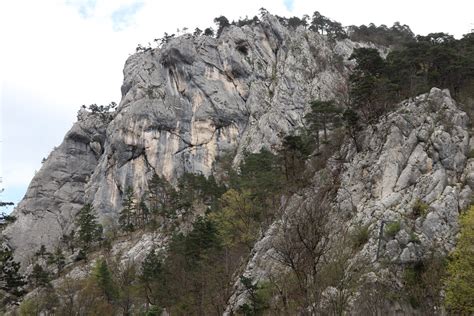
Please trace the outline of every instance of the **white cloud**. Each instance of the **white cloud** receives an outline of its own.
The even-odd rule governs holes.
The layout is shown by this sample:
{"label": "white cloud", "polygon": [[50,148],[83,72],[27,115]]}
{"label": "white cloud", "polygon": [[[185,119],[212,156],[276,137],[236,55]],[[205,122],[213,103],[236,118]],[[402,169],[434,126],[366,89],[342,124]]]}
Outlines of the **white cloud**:
{"label": "white cloud", "polygon": [[204,0],[200,1],[182,0],[165,1],[149,0],[4,0],[0,5],[1,48],[0,53],[2,84],[0,92],[2,117],[0,137],[3,141],[2,162],[3,169],[0,173],[4,180],[7,195],[9,186],[20,185],[26,186],[41,160],[62,138],[74,121],[76,112],[80,105],[94,103],[105,104],[111,101],[119,102],[123,63],[138,43],[146,44],[161,36],[165,32],[174,33],[176,29],[215,26],[212,19],[223,14],[231,21],[241,17],[257,15],[259,8],[263,7],[275,14],[286,16],[309,14],[317,10],[323,14],[344,24],[384,23],[389,25],[396,21],[409,24],[415,32],[446,31],[458,36],[467,32],[473,20],[470,15],[474,10],[470,0],[463,0],[447,5],[445,1],[431,0],[382,2],[373,0],[316,2],[309,0],[259,0],[220,1]]}

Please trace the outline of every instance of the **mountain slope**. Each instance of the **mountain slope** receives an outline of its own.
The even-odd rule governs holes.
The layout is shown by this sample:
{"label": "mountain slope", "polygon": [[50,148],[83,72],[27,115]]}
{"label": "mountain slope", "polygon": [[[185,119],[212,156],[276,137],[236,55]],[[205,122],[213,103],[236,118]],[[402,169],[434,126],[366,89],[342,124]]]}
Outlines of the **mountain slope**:
{"label": "mountain slope", "polygon": [[[113,118],[100,121],[100,115],[81,118],[66,137],[64,143],[55,150],[33,180],[24,200],[16,208],[14,214],[20,219],[5,231],[11,245],[16,251],[16,258],[24,263],[43,243],[49,251],[54,249],[63,235],[70,233],[74,226],[74,216],[82,203],[92,203],[104,224],[113,222],[117,217],[125,190],[131,186],[138,197],[146,190],[148,181],[155,172],[173,182],[184,172],[211,174],[217,158],[228,153],[235,156],[234,162],[240,160],[244,151],[255,152],[263,148],[272,148],[280,142],[280,136],[303,125],[302,117],[307,110],[309,101],[315,99],[339,99],[345,97],[348,71],[347,59],[353,48],[360,45],[347,40],[336,42],[326,40],[323,36],[300,27],[295,30],[282,26],[274,16],[267,14],[258,25],[226,28],[219,38],[186,35],[171,40],[162,47],[132,55],[125,64],[122,91],[123,97]],[[101,125],[100,142],[95,141],[91,132],[76,140],[68,136],[77,129],[96,124]],[[60,200],[80,202],[70,209],[64,211],[58,204]],[[76,181],[73,175],[78,167],[83,169],[84,177]],[[75,199],[69,197],[68,186],[78,187]],[[77,145],[85,153],[86,158],[75,153]],[[33,218],[35,223],[34,235],[29,233]],[[47,188],[46,183],[54,183],[58,188]],[[69,162],[80,159],[82,166]],[[51,171],[60,169],[64,170],[61,174]]]}
{"label": "mountain slope", "polygon": [[[337,191],[331,204],[325,209],[334,255],[329,246],[325,255],[330,262],[349,248],[353,247],[341,273],[357,273],[352,270],[356,265],[360,279],[358,287],[363,284],[364,275],[382,282],[391,281],[392,291],[400,292],[406,269],[437,256],[443,257],[453,250],[459,229],[458,217],[471,203],[474,176],[473,159],[468,160],[469,147],[468,116],[456,106],[448,91],[434,88],[428,93],[403,102],[396,111],[380,119],[379,123],[366,129],[360,136],[361,150],[357,153],[353,142],[347,142],[330,161],[328,170],[316,174],[310,187],[290,198],[284,205],[282,218],[276,221],[255,246],[244,274],[255,282],[265,282],[292,268],[281,245],[298,247],[298,241],[288,242],[294,225],[299,225],[293,218],[313,218],[305,214],[307,208],[321,203],[320,192],[326,190],[328,173],[337,178]],[[330,291],[327,298],[329,302],[343,298],[344,309],[350,310],[357,314],[371,312],[362,308],[365,301],[357,302],[358,294],[355,288],[344,285]],[[249,301],[248,292],[238,281],[227,312],[236,311]],[[366,229],[367,237],[354,247],[352,237],[356,236],[362,227]],[[389,301],[390,291],[386,288],[383,293],[371,292],[370,295],[383,297],[382,301]],[[397,308],[389,304],[384,312],[392,312]],[[431,301],[426,296],[424,304],[434,309]],[[415,313],[406,305],[402,305],[405,313]],[[341,249],[340,240],[346,245]],[[389,227],[396,227],[391,233]],[[329,306],[316,306],[325,309]]]}
{"label": "mountain slope", "polygon": [[[350,105],[348,79],[356,62],[348,58],[356,47],[376,46],[331,38],[300,26],[283,25],[281,18],[264,13],[262,19],[241,27],[227,26],[218,37],[186,35],[166,39],[161,47],[142,49],[125,61],[122,99],[116,111],[80,109],[77,121],[34,178],[26,195],[14,211],[17,220],[1,232],[29,277],[42,266],[57,274],[53,287],[60,288],[72,278],[84,287],[74,292],[101,298],[87,282],[113,266],[110,284],[126,288],[120,293],[133,296],[126,286],[142,287],[144,267],[134,266],[147,261],[161,283],[144,285],[144,290],[118,308],[121,297],[105,293],[111,311],[164,307],[172,313],[258,313],[267,309],[269,314],[372,313],[435,314],[440,305],[442,261],[454,249],[459,228],[458,217],[471,203],[474,173],[468,116],[445,90],[435,89],[379,112],[366,101],[367,121],[356,123],[351,134],[348,120],[307,124],[311,100],[335,100],[337,117]],[[85,250],[71,249],[65,240],[78,231],[77,212],[88,203],[105,230],[104,238]],[[63,270],[47,261],[45,253],[68,248]],[[143,225],[130,229],[123,222],[122,209],[133,208]],[[191,173],[194,187],[183,187],[180,181]],[[156,212],[160,220],[146,222],[149,213]],[[178,297],[159,293],[162,288]],[[158,295],[150,299],[153,285]]]}

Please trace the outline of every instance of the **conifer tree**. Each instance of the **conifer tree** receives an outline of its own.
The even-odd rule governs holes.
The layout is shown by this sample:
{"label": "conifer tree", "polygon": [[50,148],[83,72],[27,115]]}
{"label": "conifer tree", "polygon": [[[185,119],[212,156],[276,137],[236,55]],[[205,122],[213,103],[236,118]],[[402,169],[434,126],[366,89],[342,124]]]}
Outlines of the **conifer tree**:
{"label": "conifer tree", "polygon": [[155,248],[152,248],[145,258],[142,264],[140,279],[144,287],[146,299],[149,304],[155,305],[162,304],[166,294],[167,287],[164,272],[163,258],[162,257]]}
{"label": "conifer tree", "polygon": [[100,288],[106,299],[110,303],[116,300],[118,295],[116,286],[112,278],[112,275],[106,261],[102,259],[98,261],[95,267],[93,275],[98,287]]}
{"label": "conifer tree", "polygon": [[317,141],[317,146],[319,146],[319,131],[322,130],[323,132],[324,142],[328,142],[328,135],[327,133],[329,124],[334,124],[338,122],[340,111],[336,107],[333,100],[325,101],[320,100],[316,100],[311,102],[311,111],[305,117],[309,123],[311,131],[313,132],[316,137]]}
{"label": "conifer tree", "polygon": [[85,253],[89,249],[92,243],[99,241],[102,235],[102,226],[97,223],[97,218],[95,214],[94,215],[94,210],[91,204],[86,204],[78,213],[77,223],[79,227],[78,235],[79,242]]}
{"label": "conifer tree", "polygon": [[128,231],[130,232],[135,230],[136,226],[136,205],[134,199],[134,193],[132,188],[128,187],[125,193],[122,204],[123,207],[119,215],[119,222],[120,226],[124,231]]}
{"label": "conifer tree", "polygon": [[279,153],[283,161],[283,166],[285,170],[285,174],[287,182],[292,182],[289,180],[297,180],[297,175],[302,173],[302,171],[304,168],[304,163],[311,153],[314,148],[311,143],[308,139],[307,135],[303,134],[301,135],[288,135],[283,138],[282,145]]}
{"label": "conifer tree", "polygon": [[19,272],[20,264],[14,261],[11,249],[4,247],[0,251],[0,289],[5,291],[13,295],[18,297],[24,294],[23,286],[26,284],[23,277]]}
{"label": "conifer tree", "polygon": [[31,272],[30,278],[32,282],[32,284],[36,287],[44,287],[49,286],[50,278],[48,271],[46,271],[43,267],[36,263],[33,267],[32,274]]}
{"label": "conifer tree", "polygon": [[64,267],[65,263],[65,258],[61,249],[62,248],[57,247],[54,253],[49,253],[47,263],[55,265],[57,270],[58,277]]}
{"label": "conifer tree", "polygon": [[172,218],[175,214],[178,208],[178,194],[171,184],[165,179],[154,174],[148,185],[149,187],[148,195],[150,203],[151,213],[155,215],[162,216],[166,218]]}

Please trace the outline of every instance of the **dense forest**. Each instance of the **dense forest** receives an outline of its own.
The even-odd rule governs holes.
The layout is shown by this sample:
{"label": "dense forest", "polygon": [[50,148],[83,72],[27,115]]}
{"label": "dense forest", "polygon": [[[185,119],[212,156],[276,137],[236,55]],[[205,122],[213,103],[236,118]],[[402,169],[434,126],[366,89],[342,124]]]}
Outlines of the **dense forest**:
{"label": "dense forest", "polygon": [[[305,117],[305,127],[283,137],[282,146],[273,152],[247,153],[238,168],[232,168],[231,153],[217,162],[215,176],[183,174],[175,187],[163,178],[155,175],[148,183],[148,191],[142,196],[137,196],[130,187],[124,192],[122,206],[116,227],[103,230],[91,205],[84,205],[77,217],[77,230],[63,237],[62,246],[52,253],[38,248],[31,270],[22,275],[8,248],[0,249],[0,284],[2,305],[19,304],[19,315],[39,315],[41,311],[49,315],[161,315],[164,310],[173,315],[207,315],[223,313],[237,279],[251,300],[238,311],[244,315],[290,315],[322,312],[308,310],[328,286],[352,288],[368,262],[361,262],[349,267],[349,259],[368,239],[367,228],[341,233],[341,245],[329,246],[325,243],[327,215],[325,211],[339,186],[337,170],[327,167],[328,158],[334,155],[348,136],[358,148],[358,133],[366,126],[374,123],[401,101],[429,91],[431,87],[447,88],[472,119],[474,115],[474,32],[458,39],[442,32],[416,37],[408,26],[395,23],[392,27],[369,25],[344,27],[316,11],[312,16],[277,18],[288,28],[302,27],[322,35],[332,41],[347,40],[372,43],[374,47],[389,47],[388,56],[381,56],[377,48],[357,48],[350,57],[355,63],[348,82],[348,94],[344,102],[313,100],[309,105],[311,109]],[[473,206],[462,216],[459,246],[449,259],[437,258],[407,268],[404,279],[406,291],[400,294],[388,285],[370,293],[381,296],[369,298],[374,300],[397,295],[428,314],[427,303],[444,304],[448,311],[466,315],[474,312],[474,270],[472,245],[474,241],[474,210]],[[253,246],[280,213],[286,197],[307,187],[314,176],[321,178],[320,204],[310,207],[287,223],[285,238],[274,243],[276,258],[287,270],[269,282],[256,282],[240,274],[251,253]],[[111,244],[119,240],[138,238],[145,233],[160,230],[168,243],[152,248],[142,263],[121,263],[114,259]],[[193,36],[221,36],[227,27],[259,24],[259,17],[230,22],[222,16],[215,19],[217,29],[195,30]],[[92,263],[94,267],[90,275],[81,280],[65,278],[59,283],[55,281],[78,265]],[[348,298],[342,296],[339,301],[330,302],[327,314],[342,315]],[[155,42],[165,43],[175,36],[166,34]],[[10,216],[2,215],[2,226],[15,219]],[[338,254],[330,263],[321,259],[329,254]],[[446,291],[445,297],[439,296],[442,288]],[[421,213],[424,206],[421,202],[417,207]],[[150,49],[139,46],[138,52]],[[24,297],[30,291],[36,295]],[[101,111],[96,105],[92,110]]]}

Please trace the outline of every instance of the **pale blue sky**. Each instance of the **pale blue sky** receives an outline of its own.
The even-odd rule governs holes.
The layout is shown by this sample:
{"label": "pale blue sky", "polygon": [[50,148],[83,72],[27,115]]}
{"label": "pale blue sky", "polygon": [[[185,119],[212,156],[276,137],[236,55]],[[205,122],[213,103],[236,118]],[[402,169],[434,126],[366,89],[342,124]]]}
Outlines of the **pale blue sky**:
{"label": "pale blue sky", "polygon": [[287,10],[291,12],[293,9],[294,4],[294,0],[284,0],[284,4]]}
{"label": "pale blue sky", "polygon": [[128,27],[132,23],[137,12],[144,7],[144,1],[139,1],[124,5],[115,10],[111,15],[114,31],[119,31],[124,29]]}
{"label": "pale blue sky", "polygon": [[474,7],[472,0],[459,0],[448,3],[443,0],[397,0],[389,1],[367,0],[351,1],[277,0],[241,0],[237,1],[193,0],[177,0],[169,1],[147,0],[5,0],[0,2],[0,25],[1,35],[0,76],[1,81],[0,96],[0,172],[5,190],[0,199],[17,202],[21,199],[31,178],[41,166],[41,159],[47,156],[54,146],[58,145],[75,120],[77,111],[82,104],[119,102],[123,63],[139,42],[145,45],[165,32],[175,33],[176,29],[214,26],[213,19],[223,14],[230,20],[257,15],[259,8],[264,7],[272,13],[284,16],[311,14],[316,11],[345,25],[370,23],[391,25],[396,21],[409,25],[415,33],[424,34],[441,31],[453,34],[458,38],[472,28]]}

